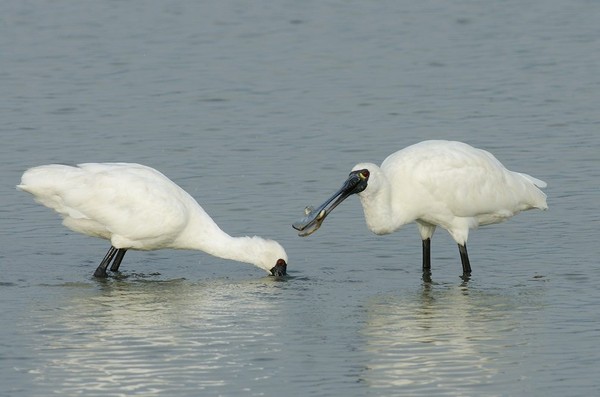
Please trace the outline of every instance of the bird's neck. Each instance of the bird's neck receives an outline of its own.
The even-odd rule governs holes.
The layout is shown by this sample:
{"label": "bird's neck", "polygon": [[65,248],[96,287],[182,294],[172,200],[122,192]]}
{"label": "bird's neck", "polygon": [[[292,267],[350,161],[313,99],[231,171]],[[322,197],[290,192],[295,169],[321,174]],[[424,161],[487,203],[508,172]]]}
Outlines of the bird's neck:
{"label": "bird's neck", "polygon": [[402,208],[395,207],[392,198],[392,191],[387,179],[384,179],[377,190],[372,192],[365,191],[359,195],[363,209],[366,223],[369,229],[374,233],[380,235],[391,233],[398,229],[405,224],[410,222],[408,215],[404,213]]}
{"label": "bird's neck", "polygon": [[189,223],[184,233],[181,234],[173,248],[182,249],[189,249],[200,250],[217,257],[246,263],[255,264],[257,256],[256,244],[251,237],[233,237],[225,232],[205,213],[203,209],[199,208],[194,216],[190,217]]}
{"label": "bird's neck", "polygon": [[202,250],[214,256],[235,261],[253,264],[258,266],[256,262],[258,257],[261,253],[257,251],[256,243],[252,237],[234,237],[222,231],[219,236],[212,236],[210,243],[210,247],[206,246],[203,246]]}

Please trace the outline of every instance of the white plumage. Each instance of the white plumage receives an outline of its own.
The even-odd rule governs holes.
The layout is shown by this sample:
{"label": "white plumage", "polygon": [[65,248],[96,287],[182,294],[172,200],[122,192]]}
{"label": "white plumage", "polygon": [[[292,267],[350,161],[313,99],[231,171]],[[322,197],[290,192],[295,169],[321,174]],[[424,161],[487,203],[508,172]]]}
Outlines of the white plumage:
{"label": "white plumage", "polygon": [[380,166],[370,163],[359,163],[353,168],[349,178],[336,194],[315,210],[310,211],[304,219],[294,224],[302,236],[309,235],[318,229],[328,213],[349,195],[356,193],[360,199],[368,228],[375,234],[388,234],[413,221],[417,223],[423,242],[423,270],[428,273],[430,268],[430,240],[437,226],[447,230],[459,246],[464,274],[470,274],[471,270],[466,248],[469,230],[484,225],[499,223],[522,211],[534,208],[547,209],[546,196],[539,188],[546,187],[546,183],[529,175],[508,170],[490,153],[464,143],[438,140],[421,142],[398,151],[387,157]]}
{"label": "white plumage", "polygon": [[111,270],[116,271],[127,249],[144,250],[154,250],[167,248],[200,250],[219,257],[253,264],[274,275],[283,275],[288,260],[286,252],[277,242],[256,237],[233,237],[222,231],[197,202],[188,193],[157,170],[143,165],[127,163],[89,163],[76,166],[56,165],[47,165],[31,168],[23,174],[21,183],[17,188],[32,194],[36,201],[54,210],[63,217],[63,224],[71,230],[87,235],[110,240],[112,247],[96,271],[95,276],[106,277],[106,267],[112,262]]}

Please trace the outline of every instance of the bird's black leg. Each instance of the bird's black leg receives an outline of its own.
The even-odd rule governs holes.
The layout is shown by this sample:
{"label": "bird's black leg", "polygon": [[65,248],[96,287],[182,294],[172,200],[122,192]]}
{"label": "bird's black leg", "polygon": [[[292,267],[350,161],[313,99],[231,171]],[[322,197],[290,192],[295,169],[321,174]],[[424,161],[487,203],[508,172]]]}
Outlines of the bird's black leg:
{"label": "bird's black leg", "polygon": [[422,240],[422,253],[423,255],[422,260],[422,264],[423,272],[430,272],[431,270],[430,248],[431,243],[431,239],[427,237],[427,239]]}
{"label": "bird's black leg", "polygon": [[430,252],[431,238],[426,239],[422,240],[422,270],[423,274],[422,279],[427,283],[431,283],[432,279],[431,278],[431,265]]}
{"label": "bird's black leg", "polygon": [[102,278],[106,278],[107,276],[106,269],[110,263],[117,252],[118,251],[115,247],[111,246],[104,258],[100,264],[97,268],[94,273],[94,277]]}
{"label": "bird's black leg", "polygon": [[470,276],[471,272],[471,268],[466,246],[466,244],[464,245],[458,244],[463,270],[463,277],[466,277]]}
{"label": "bird's black leg", "polygon": [[127,250],[128,249],[118,249],[116,255],[112,264],[110,268],[110,270],[114,272],[118,271],[119,268],[122,260]]}
{"label": "bird's black leg", "polygon": [[426,283],[431,283],[431,238],[427,238],[423,240],[423,280]]}

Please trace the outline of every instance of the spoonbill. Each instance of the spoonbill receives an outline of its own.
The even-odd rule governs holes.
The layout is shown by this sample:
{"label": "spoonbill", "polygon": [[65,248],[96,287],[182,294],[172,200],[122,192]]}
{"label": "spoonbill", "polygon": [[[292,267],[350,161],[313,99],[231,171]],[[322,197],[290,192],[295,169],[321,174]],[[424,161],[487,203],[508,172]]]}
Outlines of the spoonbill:
{"label": "spoonbill", "polygon": [[71,230],[90,236],[110,240],[111,247],[95,271],[94,277],[107,277],[106,269],[111,264],[110,271],[117,271],[127,250],[189,249],[200,250],[217,257],[249,263],[265,270],[273,276],[285,276],[288,258],[284,249],[278,242],[258,237],[233,237],[221,230],[192,196],[160,172],[144,165],[129,163],[87,163],[74,166],[52,164],[30,168],[23,174],[21,182],[17,188],[33,195],[36,201],[54,210],[62,216],[64,225]]}
{"label": "spoonbill", "polygon": [[292,225],[302,237],[310,235],[316,231],[330,212],[351,194],[357,194],[362,205],[367,226],[376,235],[389,234],[414,221],[421,235],[423,256],[422,265],[424,275],[430,275],[431,268],[430,251],[431,239],[437,226],[446,229],[458,245],[463,271],[463,279],[472,273],[466,245],[470,229],[504,221],[521,211],[537,208],[543,210],[547,209],[546,196],[539,188],[546,188],[546,183],[527,174],[509,171],[490,153],[461,142],[432,140],[418,143],[393,153],[384,160],[380,167],[371,163],[360,163],[354,166],[348,178],[337,192],[317,208],[307,207],[304,218]]}

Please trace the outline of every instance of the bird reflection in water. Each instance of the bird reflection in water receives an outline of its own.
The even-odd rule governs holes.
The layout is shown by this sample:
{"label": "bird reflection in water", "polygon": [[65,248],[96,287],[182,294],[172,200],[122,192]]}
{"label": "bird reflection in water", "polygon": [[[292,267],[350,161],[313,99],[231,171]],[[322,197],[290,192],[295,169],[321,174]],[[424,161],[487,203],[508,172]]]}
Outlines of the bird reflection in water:
{"label": "bird reflection in water", "polygon": [[401,390],[418,395],[430,395],[436,390],[453,390],[470,394],[472,386],[491,382],[506,366],[494,362],[506,345],[510,343],[511,334],[519,325],[522,320],[515,316],[515,305],[519,304],[507,296],[497,296],[472,289],[465,285],[443,285],[424,282],[421,290],[413,294],[398,296],[381,296],[372,298],[368,304],[368,319],[363,333],[366,339],[366,351],[370,359],[361,379],[371,387]]}
{"label": "bird reflection in water", "polygon": [[[63,302],[47,302],[48,307],[61,309],[47,310],[37,307],[31,315],[41,317],[34,322],[41,325],[35,330],[37,341],[34,353],[36,366],[29,371],[36,375],[36,380],[49,394],[70,395],[77,393],[102,393],[148,395],[168,393],[196,395],[196,393],[221,387],[228,381],[221,374],[247,376],[261,369],[259,364],[248,370],[247,363],[257,357],[268,357],[280,350],[283,340],[274,337],[281,322],[286,320],[283,308],[272,301],[278,297],[282,283],[271,277],[241,281],[217,280],[195,283],[181,279],[165,281],[149,281],[145,279],[110,280],[93,284],[79,283],[60,287],[63,291],[56,297]],[[279,376],[275,370],[264,376]]]}

